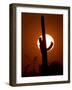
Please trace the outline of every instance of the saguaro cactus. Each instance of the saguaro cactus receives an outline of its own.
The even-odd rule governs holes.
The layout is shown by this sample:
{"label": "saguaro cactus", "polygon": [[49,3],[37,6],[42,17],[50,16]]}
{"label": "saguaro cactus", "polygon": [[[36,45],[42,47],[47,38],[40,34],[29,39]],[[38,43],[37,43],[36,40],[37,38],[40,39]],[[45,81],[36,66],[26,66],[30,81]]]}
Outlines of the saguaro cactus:
{"label": "saguaro cactus", "polygon": [[42,62],[41,71],[42,75],[43,75],[47,74],[48,70],[48,66],[47,53],[46,43],[45,30],[45,25],[43,24],[45,24],[44,20],[44,16],[41,16],[41,21],[42,33],[42,38],[39,38],[40,46],[40,48],[42,56]]}

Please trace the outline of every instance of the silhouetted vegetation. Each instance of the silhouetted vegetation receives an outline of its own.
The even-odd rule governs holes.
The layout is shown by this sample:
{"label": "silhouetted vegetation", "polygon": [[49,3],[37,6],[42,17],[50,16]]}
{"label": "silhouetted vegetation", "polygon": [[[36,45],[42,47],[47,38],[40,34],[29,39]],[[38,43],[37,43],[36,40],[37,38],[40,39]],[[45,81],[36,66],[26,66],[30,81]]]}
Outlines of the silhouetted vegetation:
{"label": "silhouetted vegetation", "polygon": [[[24,72],[22,72],[22,77],[26,77],[37,76],[46,76],[59,75],[63,75],[63,66],[57,62],[54,62],[47,66],[48,67],[43,69],[43,66],[41,64],[40,66],[37,60],[37,58],[34,58],[34,60],[33,65],[34,63],[33,68],[34,69],[30,70],[30,65],[27,65],[25,68]],[[37,66],[39,67],[36,67]],[[45,69],[46,69],[46,70],[45,71]]]}
{"label": "silhouetted vegetation", "polygon": [[[43,72],[43,73],[41,72],[41,74],[42,76],[45,76],[45,75],[63,75],[63,66],[57,62],[53,62],[53,63],[51,63],[50,65],[48,65],[48,68],[46,69],[46,71]],[[41,69],[43,70],[41,66]],[[46,72],[45,74],[44,72]],[[47,72],[46,72],[47,71]]]}

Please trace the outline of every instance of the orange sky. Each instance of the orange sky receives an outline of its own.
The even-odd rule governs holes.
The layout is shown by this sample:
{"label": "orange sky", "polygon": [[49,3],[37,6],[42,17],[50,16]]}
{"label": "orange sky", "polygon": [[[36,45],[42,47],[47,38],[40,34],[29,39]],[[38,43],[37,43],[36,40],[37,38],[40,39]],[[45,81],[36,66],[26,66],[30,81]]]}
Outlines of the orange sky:
{"label": "orange sky", "polygon": [[[38,38],[41,34],[42,33],[41,30],[41,14],[36,14],[22,13],[22,65],[24,65],[23,67],[29,64],[32,66],[31,64],[33,64],[34,57],[37,57],[38,63],[41,64],[42,62],[41,53],[37,46],[37,42]],[[44,15],[45,21],[45,28],[46,34],[50,34],[53,38],[55,43],[54,42],[54,46],[52,50],[47,53],[48,57],[48,62],[49,64],[53,62],[54,61],[56,61],[62,64],[63,62],[63,15],[54,15],[46,14],[48,15]]]}

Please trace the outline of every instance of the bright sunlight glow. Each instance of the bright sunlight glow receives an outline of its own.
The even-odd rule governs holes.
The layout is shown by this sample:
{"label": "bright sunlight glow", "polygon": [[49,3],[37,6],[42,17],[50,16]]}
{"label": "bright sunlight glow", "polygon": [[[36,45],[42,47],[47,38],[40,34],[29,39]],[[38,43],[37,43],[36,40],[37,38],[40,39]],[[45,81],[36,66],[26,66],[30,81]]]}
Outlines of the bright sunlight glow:
{"label": "bright sunlight glow", "polygon": [[[46,47],[49,48],[51,44],[51,42],[53,42],[53,46],[50,48],[52,49],[54,45],[54,40],[52,36],[48,34],[46,34]],[[40,35],[37,41],[37,45],[39,49],[40,47],[39,38],[41,37],[42,39],[42,35]]]}

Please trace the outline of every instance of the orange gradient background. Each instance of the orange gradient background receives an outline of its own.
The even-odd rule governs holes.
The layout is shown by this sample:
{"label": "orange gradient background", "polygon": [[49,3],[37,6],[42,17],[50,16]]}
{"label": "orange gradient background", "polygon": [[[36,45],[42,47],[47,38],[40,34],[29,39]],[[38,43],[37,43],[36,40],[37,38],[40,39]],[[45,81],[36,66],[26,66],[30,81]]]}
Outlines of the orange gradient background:
{"label": "orange gradient background", "polygon": [[[36,57],[37,61],[38,64],[35,66],[37,70],[39,69],[39,65],[43,64],[42,63],[42,58],[40,50],[37,45],[37,41],[39,36],[42,34],[41,23],[41,15],[44,15],[42,14],[36,14],[26,13],[22,13],[22,17],[21,15],[22,21],[22,73],[23,73],[26,66],[29,65],[30,69],[29,67],[29,71],[32,71],[33,70],[34,60]],[[53,62],[57,62],[61,64],[62,66],[63,64],[63,15],[59,15],[55,14],[56,15],[52,14],[44,14],[45,24],[45,30],[46,34],[48,34],[52,36],[54,40],[54,46],[52,50],[48,52],[47,53],[48,60],[48,64],[51,64]]]}

